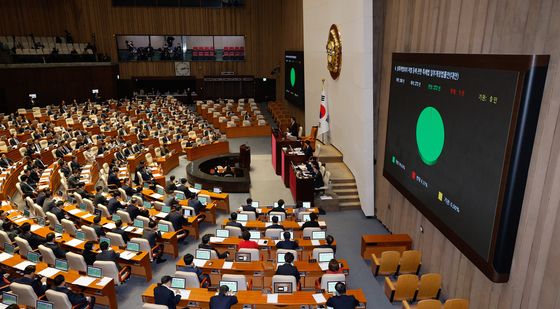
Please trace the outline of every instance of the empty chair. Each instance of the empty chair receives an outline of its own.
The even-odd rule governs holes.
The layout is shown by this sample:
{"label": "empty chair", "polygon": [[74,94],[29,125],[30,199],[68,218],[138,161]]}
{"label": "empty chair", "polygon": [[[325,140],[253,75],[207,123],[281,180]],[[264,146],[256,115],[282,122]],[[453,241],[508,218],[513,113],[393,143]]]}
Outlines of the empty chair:
{"label": "empty chair", "polygon": [[375,276],[382,275],[392,275],[397,273],[400,256],[400,252],[396,251],[384,251],[378,259],[377,254],[372,254],[372,271]]}
{"label": "empty chair", "polygon": [[101,216],[103,217],[107,217],[105,218],[111,217],[110,213],[108,209],[105,205],[99,204],[98,203],[97,207],[100,211],[101,209]]}
{"label": "empty chair", "polygon": [[285,221],[286,217],[286,214],[283,212],[272,212],[272,211],[268,213],[269,217],[276,216],[279,218],[279,221]]}
{"label": "empty chair", "polygon": [[413,308],[418,309],[441,309],[442,305],[440,301],[431,299],[429,300],[422,300],[417,303],[416,306],[412,307],[406,300],[403,300],[402,304],[402,308],[405,309],[409,309]]}
{"label": "empty chair", "polygon": [[260,254],[259,249],[258,249],[241,248],[237,251],[240,253],[249,253],[251,258],[251,261],[259,261],[260,259]]}
{"label": "empty chair", "polygon": [[84,202],[81,195],[78,193],[74,192],[73,194],[75,199],[76,199],[77,204],[82,204]]}
{"label": "empty chair", "polygon": [[85,239],[88,241],[93,241],[97,242],[99,238],[94,229],[89,226],[82,225],[81,228],[85,235]]}
{"label": "empty chair", "polygon": [[3,250],[4,248],[4,244],[6,243],[11,244],[12,242],[8,235],[4,230],[0,230],[0,246]]}
{"label": "empty chair", "polygon": [[421,252],[417,250],[408,250],[403,252],[400,259],[399,264],[398,274],[418,274],[420,269],[421,263]]}
{"label": "empty chair", "polygon": [[111,232],[107,232],[106,235],[110,240],[111,245],[116,246],[122,247],[126,246],[126,244],[123,239],[122,236],[122,235],[115,233]]}
{"label": "empty chair", "polygon": [[47,212],[46,215],[48,220],[51,227],[53,227],[57,224],[61,224],[60,223],[57,217],[53,213],[49,212]]}
{"label": "empty chair", "polygon": [[145,228],[149,226],[150,219],[146,217],[142,216],[141,217],[140,215],[136,217],[136,219],[141,220],[143,223],[143,227]]}
{"label": "empty chair", "polygon": [[38,248],[42,258],[42,261],[49,265],[49,266],[53,266],[55,263],[56,257],[51,249],[42,245],[39,245]]}
{"label": "empty chair", "polygon": [[67,252],[66,254],[66,258],[68,262],[69,269],[73,269],[83,273],[87,273],[87,265],[83,256],[82,255],[71,252]]}
{"label": "empty chair", "polygon": [[116,214],[120,216],[122,222],[124,223],[131,224],[132,222],[131,218],[130,217],[129,213],[123,210],[117,210]]}
{"label": "empty chair", "polygon": [[285,231],[282,229],[266,229],[265,234],[265,238],[269,238],[275,240],[280,239],[280,235]]}
{"label": "empty chair", "polygon": [[230,237],[240,237],[242,233],[241,228],[233,226],[225,226],[225,229],[230,231],[229,232]]}
{"label": "empty chair", "polygon": [[168,230],[171,232],[175,232],[175,230],[172,223],[169,221],[165,220],[161,220],[160,219],[159,224],[163,224],[168,226]]}
{"label": "empty chair", "polygon": [[176,271],[174,275],[176,277],[178,277],[186,279],[186,284],[185,288],[189,289],[190,288],[200,288],[202,285],[206,280],[206,278],[203,279],[203,282],[199,282],[198,276],[196,273],[192,272]]}
{"label": "empty chair", "polygon": [[245,275],[237,274],[223,274],[222,277],[222,281],[230,281],[237,282],[237,286],[238,290],[243,290],[243,291],[247,290],[251,290],[252,286],[251,282],[247,282]]}
{"label": "empty chair", "polygon": [[466,299],[448,299],[444,304],[443,309],[468,309],[469,305],[469,301]]}
{"label": "empty chair", "polygon": [[434,299],[438,299],[441,291],[441,275],[437,273],[429,273],[421,276],[416,297],[417,300]]}
{"label": "empty chair", "polygon": [[278,249],[277,252],[277,254],[284,253],[284,254],[289,252],[293,254],[294,258],[294,261],[297,261],[298,259],[298,255],[296,250],[286,249]]}
{"label": "empty chair", "polygon": [[23,305],[27,307],[35,308],[36,302],[38,298],[31,285],[16,283],[14,282],[10,284],[11,293],[17,296],[17,305]]}
{"label": "empty chair", "polygon": [[36,204],[32,204],[34,205],[32,206],[34,210],[35,215],[38,217],[46,218],[47,216],[43,210],[42,207]]}
{"label": "empty chair", "polygon": [[64,293],[55,291],[51,289],[48,289],[45,294],[48,301],[52,302],[54,306],[53,307],[57,309],[71,309],[73,308],[71,303],[68,298],[68,296]]}
{"label": "empty chair", "polygon": [[274,293],[278,292],[274,290],[274,287],[276,283],[291,283],[291,287],[293,292],[297,291],[298,289],[298,285],[294,276],[284,275],[274,275],[272,278],[272,284],[271,289],[273,293]]}
{"label": "empty chair", "polygon": [[[111,261],[95,261],[93,266],[101,268],[103,276],[113,278],[115,285],[119,285],[125,282],[130,276],[130,271],[128,267],[124,267],[121,271],[118,270],[115,262]],[[111,242],[113,241],[111,238]]]}
{"label": "empty chair", "polygon": [[311,238],[313,232],[320,231],[323,229],[316,227],[307,227],[303,229],[303,234],[301,235],[305,238]]}
{"label": "empty chair", "polygon": [[121,188],[118,188],[118,192],[119,190],[121,200],[126,201],[127,199],[127,195],[125,190]]}
{"label": "empty chair", "polygon": [[[150,261],[153,261],[154,258],[157,257],[157,254],[154,254],[154,250],[152,249],[148,240],[143,238],[131,238],[129,242],[130,243],[135,243],[139,244],[140,250],[140,251],[145,252],[149,252]],[[161,245],[157,245],[156,248],[160,246]]]}
{"label": "empty chair", "polygon": [[17,245],[19,248],[19,254],[22,256],[27,256],[28,252],[29,252],[33,251],[32,247],[31,247],[26,239],[20,238],[19,236],[15,236],[15,241]]}
{"label": "empty chair", "polygon": [[321,278],[320,290],[321,289],[327,291],[329,281],[330,282],[346,282],[346,278],[345,274],[339,273],[341,274],[323,274]]}
{"label": "empty chair", "polygon": [[244,120],[242,124],[244,126],[251,126],[251,122],[248,120]]}
{"label": "empty chair", "polygon": [[408,274],[398,276],[396,283],[392,281],[389,277],[385,277],[385,293],[388,298],[390,302],[406,300],[413,300],[415,296],[418,285],[418,278],[416,275]]}

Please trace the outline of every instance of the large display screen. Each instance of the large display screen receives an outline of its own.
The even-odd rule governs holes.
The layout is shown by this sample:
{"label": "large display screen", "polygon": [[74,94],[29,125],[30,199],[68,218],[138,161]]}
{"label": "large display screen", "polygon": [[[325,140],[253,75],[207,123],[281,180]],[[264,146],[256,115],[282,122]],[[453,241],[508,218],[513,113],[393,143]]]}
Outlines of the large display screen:
{"label": "large display screen", "polygon": [[301,105],[305,105],[304,82],[304,63],[303,52],[299,51],[285,51],[285,65],[284,69],[285,73],[285,99],[290,102],[296,104]]}
{"label": "large display screen", "polygon": [[509,272],[527,173],[546,72],[547,56],[535,57],[542,62],[537,68],[530,65],[532,56],[449,55],[417,54],[394,54],[393,58],[384,166],[384,175],[429,219],[493,281],[505,281]]}

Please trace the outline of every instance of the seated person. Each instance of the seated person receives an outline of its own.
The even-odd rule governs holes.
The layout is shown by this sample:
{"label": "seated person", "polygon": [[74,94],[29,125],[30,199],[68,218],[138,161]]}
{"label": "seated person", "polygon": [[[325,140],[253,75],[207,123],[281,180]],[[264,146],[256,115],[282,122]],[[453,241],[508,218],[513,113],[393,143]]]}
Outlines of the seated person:
{"label": "seated person", "polygon": [[326,243],[327,244],[320,245],[315,247],[318,248],[329,248],[333,249],[333,251],[336,255],[336,246],[333,245],[334,241],[334,237],[331,235],[327,235],[325,239]]}
{"label": "seated person", "polygon": [[115,228],[111,230],[111,232],[117,234],[121,235],[122,238],[125,243],[126,243],[130,240],[129,239],[128,235],[125,230],[121,228],[122,226],[122,222],[121,220],[117,220],[116,222],[115,220]]}
{"label": "seated person", "polygon": [[38,246],[46,242],[45,241],[44,239],[34,234],[29,230],[31,226],[29,222],[24,222],[20,227],[20,233],[19,237],[20,237],[28,241],[29,244],[33,250],[36,250]]}
{"label": "seated person", "polygon": [[94,243],[93,241],[87,241],[84,245],[84,250],[82,251],[82,255],[87,265],[93,265],[93,264],[96,260],[97,254],[93,249]]}
{"label": "seated person", "polygon": [[276,272],[276,275],[285,275],[294,276],[296,280],[298,284],[300,279],[300,274],[297,268],[294,266],[292,264],[294,260],[294,256],[291,252],[287,252],[284,257],[285,261],[284,265],[279,265]]}
{"label": "seated person", "polygon": [[59,259],[65,259],[66,257],[66,251],[61,248],[58,244],[54,242],[55,237],[55,233],[51,232],[46,235],[46,241],[47,242],[42,245],[50,249],[51,249],[55,256]]}
{"label": "seated person", "polygon": [[48,204],[50,205],[46,205],[50,208],[46,211],[53,213],[56,216],[59,221],[63,219],[65,216],[64,212],[63,212],[62,208],[64,204],[64,201],[60,200],[58,200],[58,201],[53,204],[53,203]]}
{"label": "seated person", "polygon": [[81,167],[76,156],[72,156],[71,163],[70,161],[70,166],[73,171],[80,171],[81,169]]}
{"label": "seated person", "polygon": [[[122,269],[118,262],[119,256],[119,254],[112,250],[109,246],[107,242],[101,242],[99,245],[101,252],[97,254],[96,259],[96,261],[110,261],[114,262],[118,270],[121,271]],[[129,266],[125,266],[124,268],[128,267]]]}
{"label": "seated person", "polygon": [[284,230],[286,229],[282,225],[278,223],[279,221],[279,217],[277,216],[272,216],[271,221],[272,219],[272,224],[265,228],[268,229],[280,229]]}
{"label": "seated person", "polygon": [[214,308],[227,309],[231,308],[234,305],[238,303],[238,300],[236,296],[226,295],[229,290],[228,286],[224,285],[223,285],[218,288],[220,289],[219,290],[218,295],[215,295],[210,298],[210,308]]}
{"label": "seated person", "polygon": [[120,195],[121,194],[117,191],[115,191],[112,193],[112,197],[108,202],[107,207],[109,212],[111,215],[115,213],[116,213],[117,210],[123,209],[125,208],[120,202],[118,199]]}
{"label": "seated person", "polygon": [[346,295],[346,286],[343,282],[339,282],[335,284],[336,295],[328,299],[326,305],[332,308],[355,308],[359,305],[359,301],[355,297],[351,295]]}
{"label": "seated person", "polygon": [[164,204],[167,206],[172,206],[173,203],[177,201],[175,197],[174,192],[171,190],[167,190],[166,193],[167,196],[166,197],[164,200]]}
{"label": "seated person", "polygon": [[111,169],[109,173],[107,181],[109,186],[115,186],[118,188],[120,188],[122,184],[121,183],[120,179],[118,177],[118,169],[116,166],[115,168]]}
{"label": "seated person", "polygon": [[107,206],[108,202],[107,198],[102,194],[103,187],[101,186],[97,186],[96,189],[96,193],[93,200],[93,203],[96,208],[98,204],[100,204],[106,206]]}
{"label": "seated person", "polygon": [[36,265],[28,265],[23,272],[23,277],[18,278],[13,281],[17,283],[28,285],[32,287],[38,298],[44,295],[47,288],[46,282],[48,278],[44,277],[42,278],[35,274],[36,270]]}
{"label": "seated person", "polygon": [[285,240],[283,240],[279,241],[276,245],[277,249],[283,249],[296,250],[298,247],[298,245],[297,241],[291,240],[291,236],[290,232],[284,232],[283,235]]}
{"label": "seated person", "polygon": [[335,259],[331,259],[329,262],[327,272],[326,270],[326,274],[336,274],[343,273],[343,271],[340,267],[340,266],[339,262]]}
{"label": "seated person", "polygon": [[[67,180],[69,188],[72,189],[73,189],[77,188],[80,182],[80,171],[78,170],[74,170]],[[83,196],[82,197],[83,199]]]}
{"label": "seated person", "polygon": [[200,214],[204,209],[205,211],[206,206],[202,204],[198,198],[198,194],[195,194],[188,202],[188,206],[194,208],[196,215]]}
{"label": "seated person", "polygon": [[84,296],[84,293],[76,293],[69,289],[66,285],[64,276],[61,273],[54,278],[53,283],[53,290],[59,292],[66,294],[70,302],[74,308],[84,309],[85,308],[90,308],[90,309],[94,308],[95,301],[95,297]]}
{"label": "seated person", "polygon": [[229,256],[229,252],[226,251],[222,253],[220,253],[213,247],[209,244],[210,239],[212,235],[210,234],[206,234],[202,237],[201,242],[202,243],[198,245],[198,248],[203,249],[207,249],[215,251],[219,259],[224,259],[228,257]]}
{"label": "seated person", "polygon": [[283,206],[284,206],[285,203],[283,199],[279,199],[277,203],[278,205],[270,210],[270,212],[281,212],[285,214],[286,214],[286,211]]}
{"label": "seated person", "polygon": [[302,230],[308,227],[320,227],[320,225],[318,221],[318,215],[315,213],[310,213],[309,217],[310,219],[311,220],[306,222],[302,225],[301,230]]}
{"label": "seated person", "polygon": [[250,240],[250,232],[246,230],[245,229],[242,233],[242,238],[243,240],[239,242],[238,247],[238,249],[246,248],[251,249],[259,249],[258,243],[254,241]]}
{"label": "seated person", "polygon": [[161,278],[161,280],[153,290],[155,302],[156,305],[162,305],[166,306],[171,309],[175,309],[179,303],[181,299],[181,295],[178,290],[171,290],[171,277],[166,275]]}
{"label": "seated person", "polygon": [[230,218],[227,223],[226,226],[230,226],[239,227],[242,231],[245,230],[244,226],[240,223],[236,221],[237,219],[237,214],[238,213],[234,212],[230,214]]}
{"label": "seated person", "polygon": [[198,277],[199,282],[203,285],[201,287],[205,288],[209,286],[210,284],[210,278],[207,274],[203,274],[202,270],[200,270],[193,262],[195,257],[191,254],[187,254],[183,256],[183,260],[185,264],[185,266],[176,268],[178,271],[191,272],[195,273]]}
{"label": "seated person", "polygon": [[76,193],[80,194],[83,200],[85,198],[92,200],[94,199],[94,196],[85,190],[85,183],[81,182],[79,182],[76,188]]}
{"label": "seated person", "polygon": [[28,178],[27,175],[23,174],[25,175],[20,176],[21,181],[20,183],[20,187],[24,196],[24,198],[26,197],[30,197],[32,198],[36,196],[38,194],[37,193],[34,187],[28,182]]}
{"label": "seated person", "polygon": [[175,231],[179,231],[183,229],[183,225],[184,226],[188,224],[188,220],[184,217],[182,212],[182,208],[178,203],[174,203],[176,204],[172,205],[171,211],[165,218],[165,220],[171,222]]}
{"label": "seated person", "polygon": [[173,174],[171,177],[170,175],[169,181],[165,189],[166,189],[167,192],[171,191],[172,192],[176,190],[178,190],[177,187],[177,185],[175,183],[175,177]]}
{"label": "seated person", "polygon": [[136,218],[140,213],[140,207],[142,207],[139,200],[137,199],[131,199],[127,206],[126,207],[126,212],[128,213],[131,220],[134,221]]}
{"label": "seated person", "polygon": [[189,199],[193,197],[194,195],[194,193],[189,190],[186,178],[181,178],[180,180],[180,184],[177,188],[177,190],[182,191],[183,191],[186,197],[187,198]]}
{"label": "seated person", "polygon": [[147,228],[146,226],[143,230],[142,238],[148,240],[153,253],[156,254],[156,263],[159,264],[164,262],[167,260],[162,258],[163,254],[163,246],[158,246],[157,241],[158,238],[161,238],[161,232],[156,229],[157,225],[156,221],[150,220]]}
{"label": "seated person", "polygon": [[94,229],[98,237],[103,236],[105,236],[105,232],[104,228],[100,225],[101,220],[101,216],[97,215],[99,216],[95,216],[93,220],[93,224],[90,227]]}
{"label": "seated person", "polygon": [[245,211],[253,211],[258,218],[258,213],[255,207],[252,206],[252,202],[253,202],[252,198],[247,198],[246,203],[245,205],[242,205],[242,210]]}

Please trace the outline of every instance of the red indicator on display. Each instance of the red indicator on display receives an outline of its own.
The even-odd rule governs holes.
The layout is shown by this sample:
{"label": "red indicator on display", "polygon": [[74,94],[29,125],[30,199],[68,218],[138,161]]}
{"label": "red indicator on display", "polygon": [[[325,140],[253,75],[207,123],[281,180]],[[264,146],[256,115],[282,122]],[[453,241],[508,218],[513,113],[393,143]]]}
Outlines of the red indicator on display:
{"label": "red indicator on display", "polygon": [[415,180],[416,180],[416,172],[414,171],[412,171],[411,176],[412,179]]}

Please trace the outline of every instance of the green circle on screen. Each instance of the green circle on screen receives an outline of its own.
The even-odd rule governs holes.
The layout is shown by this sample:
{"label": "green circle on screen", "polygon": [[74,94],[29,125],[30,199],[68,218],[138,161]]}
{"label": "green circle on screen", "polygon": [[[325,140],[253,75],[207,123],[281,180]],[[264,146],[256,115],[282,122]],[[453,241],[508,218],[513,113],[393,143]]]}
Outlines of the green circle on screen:
{"label": "green circle on screen", "polygon": [[442,152],[445,139],[445,131],[442,117],[436,108],[430,106],[423,109],[418,118],[416,126],[416,140],[420,157],[424,163],[430,166],[436,164]]}
{"label": "green circle on screen", "polygon": [[295,68],[291,68],[290,75],[290,82],[292,87],[294,87],[296,79],[296,75]]}

